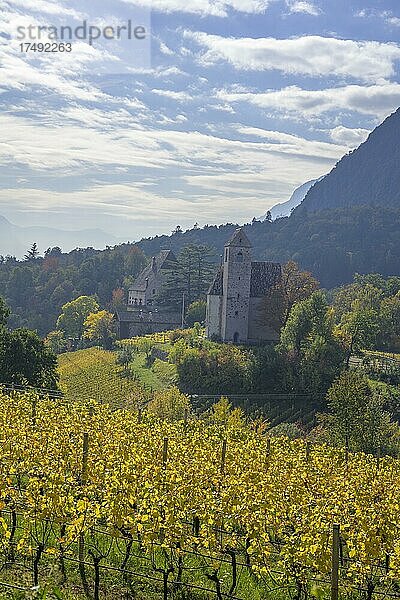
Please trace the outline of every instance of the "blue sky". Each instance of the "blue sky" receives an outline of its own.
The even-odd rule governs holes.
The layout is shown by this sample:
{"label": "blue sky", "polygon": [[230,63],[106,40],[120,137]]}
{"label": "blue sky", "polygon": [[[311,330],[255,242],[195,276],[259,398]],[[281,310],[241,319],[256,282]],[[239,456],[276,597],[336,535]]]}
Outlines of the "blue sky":
{"label": "blue sky", "polygon": [[[286,201],[296,186],[327,173],[342,155],[359,145],[376,125],[400,105],[400,5],[396,0],[98,0],[0,0],[1,19],[0,120],[0,213],[19,225],[39,224],[68,229],[99,227],[119,237],[132,240],[169,231],[178,224],[185,228],[197,223],[247,222],[278,202]],[[102,40],[91,45],[84,41],[74,41],[71,54],[21,54],[16,36],[17,26],[33,24],[45,26],[78,25],[84,20],[100,26],[124,24],[128,19],[151,28],[150,53],[146,42]]]}

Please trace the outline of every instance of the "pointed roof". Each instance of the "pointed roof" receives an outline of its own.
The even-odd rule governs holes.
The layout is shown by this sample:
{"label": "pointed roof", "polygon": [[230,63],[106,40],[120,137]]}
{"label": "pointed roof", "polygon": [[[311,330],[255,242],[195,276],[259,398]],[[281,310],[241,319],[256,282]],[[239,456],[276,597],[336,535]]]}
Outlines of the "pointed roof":
{"label": "pointed roof", "polygon": [[160,269],[166,269],[172,263],[176,261],[176,258],[174,254],[171,250],[162,250],[155,258],[154,256],[151,262],[146,266],[138,276],[130,287],[130,291],[145,291],[147,286],[146,285],[146,280],[152,273],[154,270],[157,274]]}
{"label": "pointed roof", "polygon": [[251,248],[252,246],[245,232],[243,227],[241,227],[237,229],[236,230],[230,239],[225,245],[225,247],[229,247],[233,246],[238,247],[242,247]]}

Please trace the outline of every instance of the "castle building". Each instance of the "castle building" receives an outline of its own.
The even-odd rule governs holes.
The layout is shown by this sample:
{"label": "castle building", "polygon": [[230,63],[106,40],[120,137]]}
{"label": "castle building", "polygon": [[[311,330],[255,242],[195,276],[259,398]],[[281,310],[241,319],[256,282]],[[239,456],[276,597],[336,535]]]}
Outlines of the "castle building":
{"label": "castle building", "polygon": [[116,312],[115,317],[118,327],[118,338],[122,339],[175,329],[181,326],[181,315],[166,311],[157,306],[157,295],[163,283],[165,273],[177,259],[171,250],[163,250],[156,256],[152,258],[150,262],[137,277],[129,290],[126,308]]}
{"label": "castle building", "polygon": [[266,324],[262,314],[263,300],[268,293],[281,279],[282,274],[280,265],[272,262],[252,262],[252,246],[243,229],[236,230],[232,237],[225,245],[222,263],[208,292],[207,300],[206,332],[208,338],[224,342],[243,343],[250,343],[273,342],[279,340],[279,334]]}

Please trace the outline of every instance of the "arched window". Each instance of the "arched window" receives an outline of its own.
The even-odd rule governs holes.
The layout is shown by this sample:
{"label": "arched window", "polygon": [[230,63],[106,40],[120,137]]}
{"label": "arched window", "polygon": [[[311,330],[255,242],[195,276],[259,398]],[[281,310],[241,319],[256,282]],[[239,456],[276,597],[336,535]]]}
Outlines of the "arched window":
{"label": "arched window", "polygon": [[235,332],[233,337],[233,341],[234,343],[238,343],[239,339],[239,333],[237,332]]}
{"label": "arched window", "polygon": [[237,255],[237,262],[243,262],[244,259],[242,251],[239,251]]}

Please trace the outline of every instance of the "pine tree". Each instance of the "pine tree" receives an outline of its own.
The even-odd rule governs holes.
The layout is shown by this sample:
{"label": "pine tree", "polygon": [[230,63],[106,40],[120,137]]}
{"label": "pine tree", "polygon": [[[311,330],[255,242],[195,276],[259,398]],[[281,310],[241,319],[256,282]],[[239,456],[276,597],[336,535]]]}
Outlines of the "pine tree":
{"label": "pine tree", "polygon": [[31,261],[36,260],[39,256],[39,252],[38,247],[36,242],[34,242],[31,247],[28,251],[24,258],[27,261]]}
{"label": "pine tree", "polygon": [[204,300],[215,269],[215,265],[212,261],[213,254],[213,250],[206,246],[189,245],[183,248],[177,258],[176,262],[172,263],[165,273],[164,280],[158,295],[157,302],[159,305],[173,309],[178,311],[182,306],[183,296],[185,296],[185,305],[188,306],[193,302],[199,300]]}

